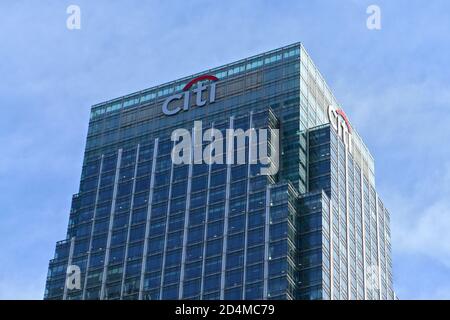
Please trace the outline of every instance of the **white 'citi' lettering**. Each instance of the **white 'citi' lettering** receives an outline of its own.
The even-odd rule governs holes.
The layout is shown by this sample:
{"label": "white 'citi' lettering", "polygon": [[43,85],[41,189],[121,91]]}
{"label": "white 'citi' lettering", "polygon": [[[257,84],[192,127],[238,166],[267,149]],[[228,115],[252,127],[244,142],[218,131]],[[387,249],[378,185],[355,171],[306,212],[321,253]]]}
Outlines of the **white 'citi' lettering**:
{"label": "white 'citi' lettering", "polygon": [[351,128],[347,118],[345,114],[341,109],[337,109],[335,106],[329,105],[328,110],[328,116],[330,124],[342,139],[345,145],[348,149],[351,154],[353,150]]}
{"label": "white 'citi' lettering", "polygon": [[[189,89],[192,84],[190,84],[188,88],[182,89],[186,92],[176,94],[169,97],[165,100],[162,106],[162,110],[165,115],[174,115],[178,113],[182,110],[185,111],[189,110],[190,104],[191,93]],[[209,94],[208,99],[203,99],[203,92],[207,90],[208,86],[205,85],[200,79],[195,89],[191,90],[195,95],[195,106],[201,107],[205,105],[209,99],[209,103],[215,102],[216,85],[213,81],[209,86]],[[175,101],[183,98],[183,104],[176,107],[170,108],[170,104]],[[214,78],[212,76],[208,76],[208,79]]]}

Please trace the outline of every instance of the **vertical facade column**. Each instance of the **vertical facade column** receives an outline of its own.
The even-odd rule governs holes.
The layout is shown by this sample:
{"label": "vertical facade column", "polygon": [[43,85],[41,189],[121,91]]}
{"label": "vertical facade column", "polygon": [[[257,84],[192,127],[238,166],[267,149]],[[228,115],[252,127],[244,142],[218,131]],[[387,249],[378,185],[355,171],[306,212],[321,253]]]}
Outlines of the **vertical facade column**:
{"label": "vertical facade column", "polygon": [[[187,239],[189,218],[190,203],[191,193],[192,175],[194,158],[194,147],[196,143],[195,139],[196,135],[194,132],[195,129],[193,127],[192,132],[193,142],[193,146],[191,146],[190,153],[190,159],[188,171],[188,176],[186,196],[185,214],[184,218],[183,235],[182,254],[181,261],[180,280],[179,291],[179,299],[181,300],[183,296],[183,288],[185,275],[185,271],[187,243]],[[206,224],[205,227],[206,230]],[[206,244],[203,245],[206,246]]]}
{"label": "vertical facade column", "polygon": [[[207,235],[207,230],[209,219],[209,205],[210,189],[211,179],[212,165],[211,162],[208,166],[207,190],[206,198],[205,219],[204,225],[205,224],[203,240],[204,245],[203,248],[202,272],[201,278],[201,282],[200,295],[201,299],[203,299],[204,291],[205,273],[206,257]],[[212,129],[214,129],[214,122],[212,125]],[[211,150],[210,157],[212,156],[212,149],[209,150]]]}
{"label": "vertical facade column", "polygon": [[96,221],[97,205],[101,180],[101,176],[103,165],[104,155],[102,155],[100,161],[98,176],[97,186],[95,199],[93,215],[92,223],[91,227],[89,244],[88,251],[88,255],[86,264],[86,268],[84,281],[82,297],[82,300],[85,300],[86,296],[86,289],[88,276],[90,260],[91,258],[91,250],[93,238],[94,228]]}
{"label": "vertical facade column", "polygon": [[[246,284],[247,255],[248,237],[248,230],[249,208],[249,197],[250,187],[251,165],[251,161],[253,156],[252,151],[252,143],[258,143],[258,136],[256,142],[253,141],[253,136],[251,133],[249,136],[249,144],[247,171],[247,184],[246,205],[244,235],[244,256],[243,267],[244,265],[243,273],[243,277],[242,296],[244,300],[246,299],[245,295],[246,289],[245,290]],[[249,127],[252,131],[253,121],[253,111],[250,112]]]}
{"label": "vertical facade column", "polygon": [[330,258],[330,300],[334,300],[334,255],[333,228],[333,202],[331,197],[330,196],[329,203],[329,220],[330,250],[329,254]]}
{"label": "vertical facade column", "polygon": [[366,275],[367,277],[366,256],[366,251],[365,242],[366,238],[365,231],[365,223],[364,202],[364,185],[363,180],[364,178],[363,173],[363,169],[361,168],[360,176],[361,190],[361,208],[362,230],[362,234],[363,256],[363,272],[364,282],[363,280],[364,286],[364,300],[367,300],[367,280]]}
{"label": "vertical facade column", "polygon": [[[342,275],[341,266],[341,249],[340,251],[341,239],[340,237],[341,233],[341,208],[340,204],[341,200],[340,193],[341,195],[340,182],[340,176],[339,172],[340,160],[340,156],[339,143],[338,141],[337,150],[337,172],[336,174],[338,183],[337,186],[337,215],[338,219],[337,228],[337,240],[338,246],[337,250],[338,258],[338,263],[337,261],[339,273],[338,282],[339,298],[338,298],[340,301],[342,295],[341,288],[341,279]],[[333,279],[333,285],[334,283],[334,277]],[[334,231],[333,234],[334,236]]]}
{"label": "vertical facade column", "polygon": [[271,191],[271,187],[269,184],[266,188],[266,193],[265,216],[265,226],[264,249],[264,267],[263,290],[263,299],[266,300],[268,299],[268,279],[269,275],[268,272],[269,250],[270,223],[270,203]]}
{"label": "vertical facade column", "polygon": [[110,218],[108,231],[108,235],[106,249],[104,263],[102,277],[102,282],[101,286],[100,299],[103,300],[105,296],[107,269],[109,261],[110,248],[114,218],[115,206],[117,194],[119,174],[123,149],[119,149],[118,154],[116,166],[114,184],[113,191],[112,206],[111,204]]}
{"label": "vertical facade column", "polygon": [[[66,270],[67,272],[67,270],[72,263],[73,253],[74,249],[75,237],[72,237],[70,241],[70,246],[69,251],[68,262]],[[67,278],[67,273],[66,271],[66,276],[64,284],[63,299],[64,300],[68,299],[67,298],[67,290],[68,290],[67,286],[67,282],[68,276]]]}
{"label": "vertical facade column", "polygon": [[134,198],[136,182],[137,171],[139,159],[139,156],[140,144],[138,144],[136,150],[135,164],[133,176],[133,183],[131,197],[131,201],[130,206],[128,223],[127,230],[127,237],[125,251],[124,256],[123,269],[121,285],[120,298],[122,300],[124,292],[124,288],[126,269],[127,267],[128,253],[130,238],[130,234],[132,218],[134,203]]}
{"label": "vertical facade column", "polygon": [[164,241],[164,246],[162,254],[163,254],[162,262],[162,266],[160,286],[160,291],[159,298],[163,300],[163,288],[165,272],[165,268],[167,252],[168,231],[169,227],[169,222],[171,203],[172,185],[174,166],[173,161],[171,161],[170,171],[169,186],[168,196],[167,203],[168,201],[166,216],[165,232]]}
{"label": "vertical facade column", "polygon": [[377,241],[377,268],[378,272],[377,276],[378,288],[378,295],[380,301],[382,299],[381,292],[381,271],[380,250],[380,232],[379,228],[380,226],[379,219],[379,215],[378,196],[379,195],[375,194],[375,203],[376,223],[376,227],[377,233],[376,231]]}
{"label": "vertical facade column", "polygon": [[386,218],[386,210],[384,207],[382,212],[383,216],[383,232],[384,240],[383,244],[384,250],[384,267],[385,273],[384,271],[386,290],[386,296],[389,301],[390,297],[390,289],[388,271],[388,265],[387,267],[388,261],[388,257],[387,259],[388,254],[387,241],[386,227],[387,223]]}
{"label": "vertical facade column", "polygon": [[358,295],[359,297],[359,290],[358,271],[358,251],[359,253],[358,245],[358,241],[357,239],[358,235],[358,231],[356,226],[358,217],[356,215],[356,194],[357,186],[355,180],[356,171],[355,168],[355,159],[352,160],[354,160],[353,171],[353,203],[354,207],[353,212],[353,221],[354,219],[353,228],[354,235],[355,255],[355,270],[356,292],[356,300],[359,300]]}
{"label": "vertical facade column", "polygon": [[347,253],[346,251],[347,265],[347,300],[350,300],[351,294],[351,284],[350,261],[350,243],[349,230],[350,232],[349,223],[349,185],[348,181],[349,177],[348,170],[348,153],[349,151],[346,145],[345,150],[345,180],[346,178],[345,185],[345,190],[346,212],[346,243],[347,241],[346,247]]}
{"label": "vertical facade column", "polygon": [[148,207],[146,221],[146,226],[144,242],[143,251],[143,255],[141,267],[140,282],[139,294],[138,299],[141,300],[143,299],[143,295],[145,274],[147,258],[148,242],[149,236],[151,215],[154,184],[156,164],[158,145],[158,138],[156,138],[154,142],[154,147],[153,152],[151,173],[149,194]]}
{"label": "vertical facade column", "polygon": [[[308,192],[310,192],[309,181],[310,172],[309,168],[310,150],[310,143],[309,139],[310,133],[310,129],[308,129],[305,131],[306,137],[306,161],[305,165],[306,169],[306,173],[305,184],[306,184],[305,189],[305,193]],[[330,160],[330,166],[331,164],[331,158]],[[331,142],[330,144],[330,149],[331,147]],[[300,151],[301,153],[301,148]]]}
{"label": "vertical facade column", "polygon": [[[389,280],[388,255],[390,258],[390,252],[388,247],[387,246],[388,239],[387,230],[388,223],[386,217],[387,219],[387,212],[386,208],[383,208],[383,218],[384,224],[383,228],[384,240],[384,250],[385,254],[384,257],[385,276],[386,290],[387,299],[390,299],[391,295],[392,283],[391,284]],[[392,298],[396,298],[394,297],[392,296]]]}
{"label": "vertical facade column", "polygon": [[[234,152],[230,156],[228,150],[232,150],[231,148],[234,143],[234,137],[230,142],[227,136],[227,142],[226,154],[227,158],[226,183],[226,197],[225,202],[224,225],[224,232],[223,241],[222,256],[221,275],[220,298],[222,301],[224,298],[225,279],[226,265],[227,241],[228,241],[228,230],[229,208],[230,189],[231,171],[231,162],[230,160],[234,158]],[[230,119],[230,129],[234,129],[234,118],[233,115]]]}

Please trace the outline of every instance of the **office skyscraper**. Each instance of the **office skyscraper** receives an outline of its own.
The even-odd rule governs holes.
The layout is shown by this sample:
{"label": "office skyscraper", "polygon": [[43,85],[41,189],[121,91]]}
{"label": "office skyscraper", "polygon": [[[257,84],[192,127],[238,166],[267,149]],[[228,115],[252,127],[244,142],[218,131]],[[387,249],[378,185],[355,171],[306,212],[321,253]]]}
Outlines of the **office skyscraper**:
{"label": "office skyscraper", "polygon": [[[374,160],[302,45],[298,43],[96,105],[92,107],[79,192],[73,196],[66,240],[57,243],[54,258],[50,262],[44,299],[393,299],[389,214],[375,190]],[[171,155],[174,145],[171,136],[175,129],[185,128],[191,132],[195,121],[201,121],[203,130],[214,129],[226,134],[227,129],[263,128],[279,132],[279,170],[274,174],[261,174],[262,163],[174,163]],[[250,159],[250,143],[245,143],[245,159]]]}

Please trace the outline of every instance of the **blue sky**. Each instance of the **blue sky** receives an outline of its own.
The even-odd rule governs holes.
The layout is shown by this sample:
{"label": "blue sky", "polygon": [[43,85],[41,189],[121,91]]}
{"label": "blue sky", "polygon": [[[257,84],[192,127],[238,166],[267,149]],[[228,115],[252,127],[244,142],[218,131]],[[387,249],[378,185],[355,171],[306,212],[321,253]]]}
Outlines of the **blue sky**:
{"label": "blue sky", "polygon": [[[338,0],[298,1],[154,1],[10,0],[0,2],[0,146],[0,299],[42,299],[48,263],[52,257],[55,243],[65,237],[72,193],[77,193],[90,108],[93,104],[291,43],[302,41],[356,128],[365,140],[376,160],[377,187],[392,215],[394,278],[397,294],[404,299],[450,299],[450,147],[450,104],[450,3],[444,0],[424,1]],[[371,3],[381,7],[382,30],[375,31],[366,29],[366,9]],[[81,30],[69,31],[66,27],[66,9],[71,3],[81,7]]]}

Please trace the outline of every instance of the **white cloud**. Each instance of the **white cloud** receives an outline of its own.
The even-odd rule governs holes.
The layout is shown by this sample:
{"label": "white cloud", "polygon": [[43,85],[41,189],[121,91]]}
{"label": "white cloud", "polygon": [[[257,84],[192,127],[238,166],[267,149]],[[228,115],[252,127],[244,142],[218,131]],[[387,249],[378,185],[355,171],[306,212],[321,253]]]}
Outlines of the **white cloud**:
{"label": "white cloud", "polygon": [[6,278],[0,279],[0,300],[42,300],[44,295],[45,277],[41,276],[37,278],[23,277],[18,278],[17,276],[13,275]]}
{"label": "white cloud", "polygon": [[393,232],[392,232],[395,245],[397,250],[407,253],[411,253],[423,255],[441,263],[450,269],[450,199],[447,194],[450,194],[450,165],[449,163],[441,174],[418,181],[409,194],[393,193],[387,198],[391,205]]}

